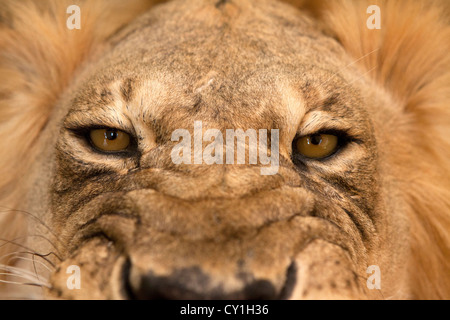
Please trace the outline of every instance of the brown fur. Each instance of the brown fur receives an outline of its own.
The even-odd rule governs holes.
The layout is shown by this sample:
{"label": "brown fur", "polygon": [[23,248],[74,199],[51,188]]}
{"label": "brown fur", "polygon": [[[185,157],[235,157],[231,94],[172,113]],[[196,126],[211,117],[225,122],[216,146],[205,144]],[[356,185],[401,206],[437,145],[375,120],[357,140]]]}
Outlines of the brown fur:
{"label": "brown fur", "polygon": [[[118,2],[102,1],[81,3],[83,21],[81,31],[69,31],[65,26],[67,1],[0,2],[0,131],[1,135],[0,182],[0,236],[42,253],[53,251],[64,259],[50,258],[59,269],[48,277],[49,297],[80,298],[124,298],[119,279],[123,265],[130,264],[132,285],[139,288],[142,275],[166,284],[188,277],[191,298],[212,297],[248,297],[239,290],[253,278],[270,282],[278,293],[287,290],[289,280],[296,284],[285,298],[450,298],[450,146],[447,138],[450,122],[450,26],[444,18],[445,1],[288,1],[300,10],[271,1],[233,1],[216,6],[214,1],[181,1],[164,5],[123,30],[119,30],[152,5],[152,1],[134,1],[123,8]],[[214,128],[281,128],[281,163],[279,175],[262,178],[252,167],[174,166],[170,160],[170,132],[177,128],[191,128],[194,120],[204,120]],[[315,120],[307,114],[325,109],[347,123],[348,130],[365,142],[360,146],[351,146],[333,165],[311,164],[302,172],[291,161],[291,141],[304,124],[324,125],[323,113]],[[105,121],[133,119],[133,129],[141,139],[142,155],[138,160],[105,159],[89,152],[62,128],[83,125],[105,113]],[[78,264],[91,281],[83,281],[83,291],[67,291],[65,267]],[[365,268],[373,263],[382,269],[382,294],[365,290]],[[366,29],[367,6],[378,3],[383,18],[381,31]],[[192,280],[202,278],[206,273],[216,282],[202,285]],[[0,246],[3,255],[17,250],[17,245]],[[36,233],[47,237],[55,246],[35,238]],[[31,219],[29,213],[43,221],[52,231]],[[87,230],[79,226],[93,222]]]}

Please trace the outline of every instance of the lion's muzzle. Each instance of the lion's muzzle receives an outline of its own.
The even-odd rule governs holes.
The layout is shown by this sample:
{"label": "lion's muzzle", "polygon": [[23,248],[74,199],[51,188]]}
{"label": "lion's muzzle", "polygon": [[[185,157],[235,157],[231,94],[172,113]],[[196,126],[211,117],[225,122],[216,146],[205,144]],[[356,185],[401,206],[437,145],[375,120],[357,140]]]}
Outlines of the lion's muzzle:
{"label": "lion's muzzle", "polygon": [[[73,231],[66,234],[74,245],[74,261],[89,260],[89,253],[100,249],[89,248],[89,243],[96,239],[95,247],[107,247],[109,264],[115,266],[110,272],[100,276],[96,273],[96,281],[121,284],[111,286],[109,296],[115,298],[150,299],[269,299],[312,298],[324,295],[324,290],[331,290],[331,295],[349,297],[357,287],[352,260],[355,256],[354,244],[336,224],[316,214],[314,196],[302,187],[287,183],[274,175],[263,178],[270,184],[258,184],[258,188],[242,185],[239,194],[230,194],[223,184],[209,185],[199,197],[194,189],[190,194],[187,183],[179,194],[164,192],[165,181],[159,183],[159,188],[150,188],[154,181],[134,176],[135,181],[140,181],[141,187],[130,191],[103,194],[86,203],[79,212],[71,215],[64,221],[66,226],[78,226]],[[78,223],[72,223],[70,219],[77,219]],[[85,220],[80,222],[80,215]]]}

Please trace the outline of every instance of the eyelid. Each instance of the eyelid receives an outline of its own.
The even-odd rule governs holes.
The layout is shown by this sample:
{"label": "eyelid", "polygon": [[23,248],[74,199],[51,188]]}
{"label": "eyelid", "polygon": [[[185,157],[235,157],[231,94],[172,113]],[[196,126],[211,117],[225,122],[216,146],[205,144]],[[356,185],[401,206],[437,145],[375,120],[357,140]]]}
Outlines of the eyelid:
{"label": "eyelid", "polygon": [[346,133],[350,136],[359,137],[359,132],[353,128],[356,127],[349,123],[344,119],[334,116],[326,112],[320,111],[312,111],[306,114],[297,132],[297,136],[301,137],[321,133],[333,132],[342,133]]}
{"label": "eyelid", "polygon": [[127,133],[131,135],[136,136],[134,128],[131,122],[125,117],[115,117],[110,114],[105,114],[101,112],[95,113],[88,111],[84,111],[76,110],[69,113],[64,120],[63,125],[65,129],[72,131],[76,131],[92,129],[107,129],[109,128],[119,130]]}
{"label": "eyelid", "polygon": [[353,140],[352,136],[351,136],[345,131],[333,129],[326,129],[308,134],[302,135],[298,134],[296,135],[294,140],[310,136],[319,135],[332,135],[336,136],[340,139],[344,141],[347,140]]}

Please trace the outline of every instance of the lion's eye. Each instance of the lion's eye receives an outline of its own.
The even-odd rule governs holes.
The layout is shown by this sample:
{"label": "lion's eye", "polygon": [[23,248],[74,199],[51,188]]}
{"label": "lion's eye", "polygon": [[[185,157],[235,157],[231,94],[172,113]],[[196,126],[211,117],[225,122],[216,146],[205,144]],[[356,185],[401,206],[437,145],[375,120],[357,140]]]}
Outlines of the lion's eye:
{"label": "lion's eye", "polygon": [[126,150],[130,144],[130,135],[122,131],[114,129],[96,129],[90,131],[90,139],[93,145],[100,150],[110,152],[116,152]]}
{"label": "lion's eye", "polygon": [[333,154],[338,149],[339,145],[339,140],[338,136],[329,134],[315,134],[313,135],[305,136],[298,139],[294,142],[294,147],[298,153],[308,158],[315,159],[322,159],[327,157]]}

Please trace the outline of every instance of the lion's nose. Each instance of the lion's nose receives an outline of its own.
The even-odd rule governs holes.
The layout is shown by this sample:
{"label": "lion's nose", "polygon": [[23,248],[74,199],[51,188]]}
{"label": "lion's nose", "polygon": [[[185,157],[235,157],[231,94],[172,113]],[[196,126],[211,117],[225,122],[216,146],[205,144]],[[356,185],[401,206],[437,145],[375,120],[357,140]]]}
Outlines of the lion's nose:
{"label": "lion's nose", "polygon": [[242,288],[238,290],[226,291],[223,285],[212,286],[211,278],[198,267],[191,267],[173,271],[170,275],[164,276],[158,276],[151,272],[144,274],[136,274],[132,268],[128,268],[128,272],[124,273],[125,288],[127,294],[130,299],[148,300],[174,300],[227,299],[250,300],[269,300],[276,299],[279,295],[273,284],[266,280],[258,280],[246,281]]}

